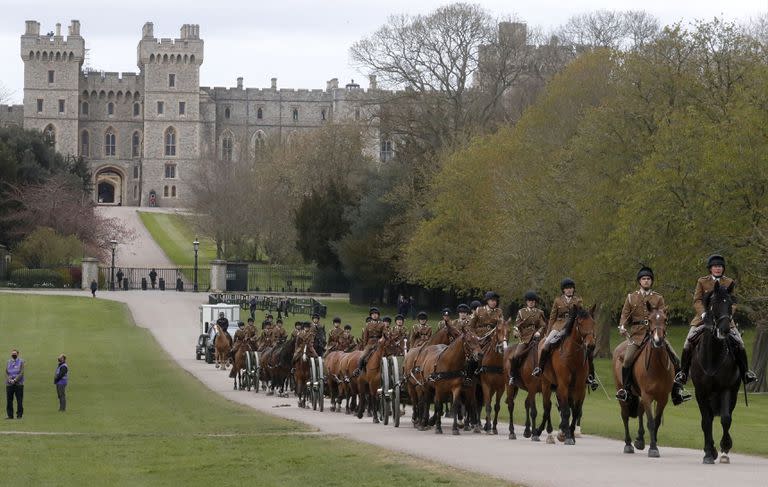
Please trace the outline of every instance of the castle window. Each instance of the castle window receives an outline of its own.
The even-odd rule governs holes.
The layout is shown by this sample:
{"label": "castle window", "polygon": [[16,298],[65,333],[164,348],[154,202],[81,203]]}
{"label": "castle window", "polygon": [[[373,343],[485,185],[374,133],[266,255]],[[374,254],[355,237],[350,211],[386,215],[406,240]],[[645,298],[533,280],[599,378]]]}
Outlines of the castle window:
{"label": "castle window", "polygon": [[354,116],[355,120],[359,120],[360,118],[360,109],[358,108],[356,108],[354,112]]}
{"label": "castle window", "polygon": [[37,99],[37,111],[38,113],[42,113],[43,111],[43,99]]}
{"label": "castle window", "polygon": [[116,139],[115,134],[112,128],[108,128],[105,134],[105,139],[104,150],[105,156],[115,156]]}
{"label": "castle window", "polygon": [[132,136],[131,147],[131,153],[132,157],[139,157],[141,152],[141,137],[139,132],[135,131]]}
{"label": "castle window", "polygon": [[48,73],[48,83],[54,83],[55,77],[55,71],[53,70],[49,70]]}
{"label": "castle window", "polygon": [[229,119],[231,115],[231,111],[229,107],[226,107],[224,111],[224,115],[225,119]]}
{"label": "castle window", "polygon": [[140,105],[138,102],[133,104],[133,116],[139,116],[140,114]]}
{"label": "castle window", "polygon": [[140,170],[139,165],[134,165],[133,170],[133,177],[134,179],[138,179],[139,178]]}
{"label": "castle window", "polygon": [[389,161],[393,158],[394,154],[392,142],[391,140],[382,140],[380,150],[380,159],[383,163]]}
{"label": "castle window", "polygon": [[263,119],[263,111],[261,107],[260,106],[257,110],[257,119]]}
{"label": "castle window", "polygon": [[87,130],[83,130],[81,134],[81,146],[80,155],[83,157],[89,157],[90,152],[89,137],[89,133]]}
{"label": "castle window", "polygon": [[186,106],[185,102],[181,101],[183,102],[179,102],[179,107],[178,111],[179,115],[185,115],[185,111]]}
{"label": "castle window", "polygon": [[107,106],[107,114],[110,116],[114,115],[114,103],[110,102]]}
{"label": "castle window", "polygon": [[53,125],[49,125],[43,130],[45,140],[52,146],[55,146],[56,140],[56,133],[55,128]]}
{"label": "castle window", "polygon": [[171,88],[175,87],[175,74],[169,74],[168,77],[168,84]]}
{"label": "castle window", "polygon": [[233,140],[232,135],[229,133],[223,137],[222,142],[222,159],[225,161],[232,161],[233,151]]}
{"label": "castle window", "polygon": [[158,115],[162,115],[164,112],[164,102],[162,101],[158,101],[157,104],[157,113]]}
{"label": "castle window", "polygon": [[323,109],[321,111],[321,120],[324,121],[326,120],[326,111],[327,110]]}
{"label": "castle window", "polygon": [[171,187],[171,197],[175,197],[174,198],[177,196],[176,187],[175,185]]}
{"label": "castle window", "polygon": [[299,112],[297,108],[294,108],[292,112],[292,117],[293,121],[298,121],[299,116]]}
{"label": "castle window", "polygon": [[82,114],[84,115],[88,115],[89,111],[89,103],[87,102],[83,102],[82,105]]}
{"label": "castle window", "polygon": [[164,186],[164,190],[163,193],[164,197],[168,197],[169,195],[169,188],[168,186]]}
{"label": "castle window", "polygon": [[59,99],[58,102],[58,110],[60,114],[65,112],[65,100],[63,99]]}
{"label": "castle window", "polygon": [[164,139],[165,141],[165,152],[164,152],[166,156],[176,156],[176,133],[174,128],[170,127],[165,131]]}
{"label": "castle window", "polygon": [[165,178],[170,179],[175,179],[176,177],[176,164],[166,164],[165,167]]}
{"label": "castle window", "polygon": [[133,198],[136,199],[137,199],[138,195],[138,186],[136,185],[134,185],[133,190]]}

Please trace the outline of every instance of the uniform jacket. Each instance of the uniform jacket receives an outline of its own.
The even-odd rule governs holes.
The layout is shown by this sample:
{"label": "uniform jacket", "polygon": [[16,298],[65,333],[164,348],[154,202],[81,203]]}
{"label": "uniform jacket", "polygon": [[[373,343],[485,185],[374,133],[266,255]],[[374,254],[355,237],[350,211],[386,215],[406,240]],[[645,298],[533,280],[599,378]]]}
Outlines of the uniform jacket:
{"label": "uniform jacket", "polygon": [[343,329],[339,327],[339,328],[334,327],[330,332],[328,336],[328,342],[329,348],[335,345],[343,333]]}
{"label": "uniform jacket", "polygon": [[569,301],[564,294],[555,298],[550,314],[548,325],[548,332],[553,330],[560,331],[563,329],[570,316],[570,310],[575,305],[581,307],[583,303],[581,297],[575,294]]}
{"label": "uniform jacket", "polygon": [[[694,293],[694,305],[695,315],[691,323],[691,326],[699,326],[702,322],[701,314],[705,312],[705,305],[703,301],[705,295],[714,290],[716,278],[710,274],[706,276],[700,277],[697,281]],[[734,280],[724,275],[719,278],[720,286],[729,287],[734,281]]]}
{"label": "uniform jacket", "polygon": [[452,326],[463,332],[467,331],[469,329],[469,325],[471,321],[471,317],[468,317],[464,319],[458,318],[452,321]]}
{"label": "uniform jacket", "polygon": [[665,302],[662,295],[654,291],[650,291],[646,293],[640,289],[628,294],[622,309],[619,325],[627,329],[629,333],[629,338],[634,342],[638,344],[642,341],[648,329],[647,323],[649,312],[646,303],[649,303],[652,309],[659,309],[664,308]]}
{"label": "uniform jacket", "polygon": [[432,334],[432,328],[427,324],[423,325],[423,326],[418,323],[413,325],[411,336],[411,348],[422,345],[431,338]]}
{"label": "uniform jacket", "polygon": [[546,331],[547,323],[544,316],[544,312],[540,309],[535,307],[531,308],[524,307],[519,310],[515,322],[515,326],[518,330],[521,343],[528,343],[536,332],[543,333]]}
{"label": "uniform jacket", "polygon": [[375,343],[378,339],[382,337],[386,328],[386,322],[382,321],[373,321],[373,320],[365,325],[362,337],[362,341],[367,345],[371,345]]}
{"label": "uniform jacket", "polygon": [[487,305],[478,307],[475,312],[470,318],[469,327],[476,335],[481,336],[497,326],[503,324],[504,320],[502,311],[499,307],[491,308]]}

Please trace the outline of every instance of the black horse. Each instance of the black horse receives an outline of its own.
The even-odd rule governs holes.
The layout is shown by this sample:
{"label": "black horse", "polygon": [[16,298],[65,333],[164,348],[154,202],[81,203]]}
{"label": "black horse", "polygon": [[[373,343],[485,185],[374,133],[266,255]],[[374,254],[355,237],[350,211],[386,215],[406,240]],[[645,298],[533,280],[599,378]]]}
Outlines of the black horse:
{"label": "black horse", "polygon": [[691,377],[695,386],[695,394],[701,414],[701,427],[704,434],[704,464],[713,464],[718,456],[713,439],[712,424],[715,417],[720,415],[723,434],[720,444],[721,454],[720,463],[729,463],[728,454],[733,444],[729,431],[732,420],[732,415],[741,383],[739,369],[732,350],[736,345],[730,342],[728,336],[732,319],[733,299],[731,294],[733,285],[727,288],[716,283],[712,292],[707,294],[704,299],[706,310],[702,330],[691,362]]}

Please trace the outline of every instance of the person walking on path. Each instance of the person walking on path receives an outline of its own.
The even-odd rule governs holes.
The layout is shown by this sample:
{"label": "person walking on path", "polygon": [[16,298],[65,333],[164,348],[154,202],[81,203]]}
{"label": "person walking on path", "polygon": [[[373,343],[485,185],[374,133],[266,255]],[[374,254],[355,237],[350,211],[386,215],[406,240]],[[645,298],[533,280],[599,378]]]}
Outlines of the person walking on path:
{"label": "person walking on path", "polygon": [[17,406],[16,413],[16,418],[21,419],[23,415],[23,396],[24,374],[24,363],[23,359],[19,358],[19,351],[14,348],[11,352],[11,358],[7,361],[6,374],[7,410],[7,419],[13,419],[13,400],[15,396]]}
{"label": "person walking on path", "polygon": [[90,289],[93,297],[95,298],[96,296],[96,292],[98,288],[98,285],[96,280],[92,280],[92,281],[90,285]]}
{"label": "person walking on path", "polygon": [[68,383],[68,366],[66,362],[66,356],[62,353],[58,358],[58,362],[54,378],[54,383],[56,387],[57,395],[59,402],[59,411],[62,412],[66,411],[66,387]]}
{"label": "person walking on path", "polygon": [[152,289],[155,289],[156,285],[157,275],[157,271],[153,268],[152,268],[149,274]]}
{"label": "person walking on path", "polygon": [[116,275],[117,277],[117,289],[119,290],[123,285],[123,280],[124,274],[121,268],[119,268]]}

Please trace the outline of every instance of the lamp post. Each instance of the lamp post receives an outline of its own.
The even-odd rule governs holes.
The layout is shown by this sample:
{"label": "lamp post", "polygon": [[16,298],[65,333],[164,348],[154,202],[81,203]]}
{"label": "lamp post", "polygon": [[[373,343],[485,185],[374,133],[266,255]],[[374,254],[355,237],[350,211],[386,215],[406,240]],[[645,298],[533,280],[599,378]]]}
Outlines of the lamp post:
{"label": "lamp post", "polygon": [[113,291],[115,290],[115,253],[118,242],[114,239],[110,241],[112,256],[111,275],[110,286],[110,290]]}
{"label": "lamp post", "polygon": [[193,291],[198,293],[198,258],[199,242],[197,236],[193,242],[194,254],[194,280]]}

